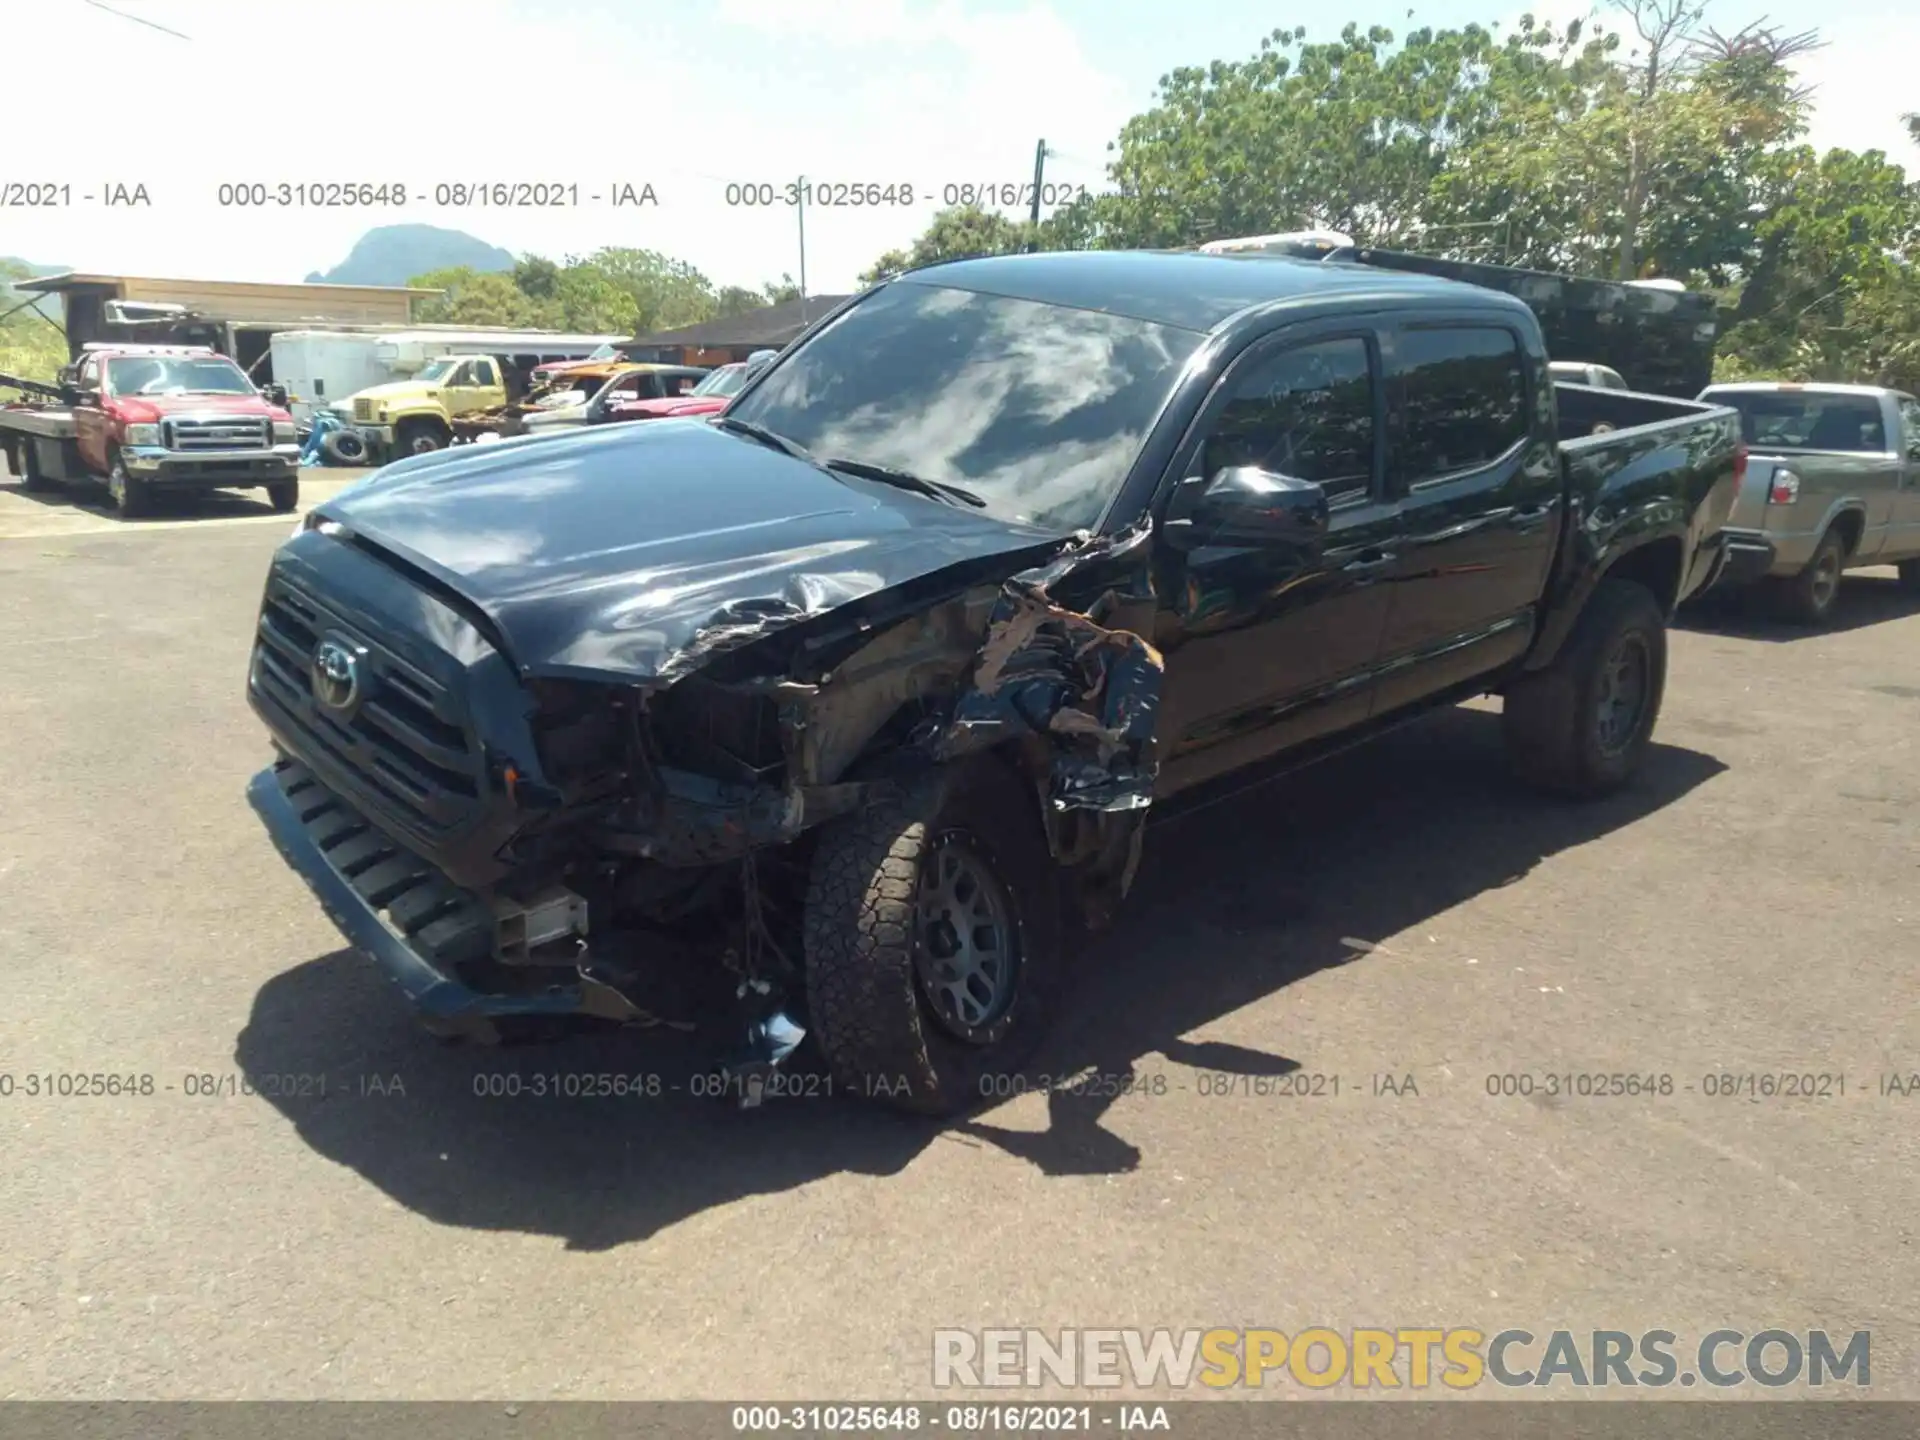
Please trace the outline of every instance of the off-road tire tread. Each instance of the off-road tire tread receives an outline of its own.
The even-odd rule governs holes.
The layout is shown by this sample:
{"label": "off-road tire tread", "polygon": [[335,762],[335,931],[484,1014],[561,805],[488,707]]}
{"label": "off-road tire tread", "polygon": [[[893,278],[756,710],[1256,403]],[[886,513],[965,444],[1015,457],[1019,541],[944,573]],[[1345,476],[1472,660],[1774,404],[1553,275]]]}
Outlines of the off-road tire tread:
{"label": "off-road tire tread", "polygon": [[[993,1089],[986,1081],[1023,1065],[1046,1032],[1066,978],[1058,873],[1046,848],[1036,793],[1015,767],[991,756],[911,777],[861,811],[821,828],[802,927],[811,1026],[839,1086],[911,1113],[947,1117],[971,1108]],[[924,1009],[915,980],[912,953],[920,864],[930,842],[950,824],[966,829],[991,851],[1020,928],[1022,986],[1006,1033],[989,1046],[966,1045],[946,1033]]]}
{"label": "off-road tire tread", "polygon": [[[1665,618],[1653,593],[1635,581],[1602,578],[1588,600],[1571,636],[1550,667],[1515,682],[1505,694],[1502,732],[1512,768],[1523,781],[1549,792],[1571,798],[1592,799],[1618,789],[1631,779],[1648,744],[1663,700],[1667,652]],[[1622,761],[1598,764],[1587,743],[1593,708],[1587,691],[1594,674],[1621,631],[1637,622],[1651,633],[1653,661],[1647,712],[1641,735]]]}
{"label": "off-road tire tread", "polygon": [[874,805],[823,830],[812,868],[802,929],[810,1015],[836,1082],[857,1092],[874,1076],[905,1076],[909,1092],[895,1102],[922,1113],[938,1114],[945,1110],[909,967],[894,963],[897,953],[911,947],[919,866],[949,779],[937,771],[906,784],[896,802]]}

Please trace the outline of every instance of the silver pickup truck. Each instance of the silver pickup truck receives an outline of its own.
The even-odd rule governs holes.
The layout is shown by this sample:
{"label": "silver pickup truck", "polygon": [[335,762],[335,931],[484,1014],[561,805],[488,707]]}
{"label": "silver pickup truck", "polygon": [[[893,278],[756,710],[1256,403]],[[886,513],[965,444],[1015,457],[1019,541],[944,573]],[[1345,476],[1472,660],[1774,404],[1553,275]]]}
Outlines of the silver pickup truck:
{"label": "silver pickup truck", "polygon": [[1920,401],[1902,392],[1867,385],[1758,383],[1711,385],[1698,400],[1738,410],[1750,460],[1724,531],[1729,558],[1720,586],[1764,580],[1773,587],[1787,615],[1808,624],[1824,624],[1834,612],[1843,571],[1893,564],[1906,587],[1920,590]]}

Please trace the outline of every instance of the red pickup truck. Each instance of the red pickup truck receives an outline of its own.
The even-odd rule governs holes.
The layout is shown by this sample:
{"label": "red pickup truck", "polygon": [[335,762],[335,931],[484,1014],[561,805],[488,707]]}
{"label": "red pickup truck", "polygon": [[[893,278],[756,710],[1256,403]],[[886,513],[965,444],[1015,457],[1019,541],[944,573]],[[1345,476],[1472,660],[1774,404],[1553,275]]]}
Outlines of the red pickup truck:
{"label": "red pickup truck", "polygon": [[69,406],[0,409],[0,439],[27,489],[48,488],[52,482],[90,478],[104,481],[121,516],[132,518],[149,512],[156,492],[227,488],[264,489],[275,511],[291,511],[298,503],[299,477],[295,426],[278,386],[261,391],[233,361],[204,346],[89,345],[80,360],[61,374]]}

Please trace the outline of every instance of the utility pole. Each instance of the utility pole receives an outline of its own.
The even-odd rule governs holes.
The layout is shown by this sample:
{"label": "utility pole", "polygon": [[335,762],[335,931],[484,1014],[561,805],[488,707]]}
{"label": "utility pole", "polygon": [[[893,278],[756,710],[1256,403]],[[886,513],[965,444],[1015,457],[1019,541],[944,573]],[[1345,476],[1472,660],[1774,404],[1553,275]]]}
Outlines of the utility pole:
{"label": "utility pole", "polygon": [[807,291],[804,218],[807,187],[806,177],[802,175],[798,180],[796,192],[799,232],[799,282],[802,326],[807,323]]}
{"label": "utility pole", "polygon": [[1036,144],[1033,185],[1030,214],[1030,228],[1026,249],[1028,254],[1037,250],[1044,167],[1044,163],[1048,153],[1045,140],[1041,138]]}

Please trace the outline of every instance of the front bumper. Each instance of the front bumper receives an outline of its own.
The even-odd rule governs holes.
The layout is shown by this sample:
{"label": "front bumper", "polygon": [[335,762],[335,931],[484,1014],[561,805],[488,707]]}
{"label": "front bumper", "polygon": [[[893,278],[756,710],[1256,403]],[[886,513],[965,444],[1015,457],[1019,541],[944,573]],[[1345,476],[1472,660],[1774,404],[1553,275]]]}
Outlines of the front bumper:
{"label": "front bumper", "polygon": [[300,448],[299,444],[280,444],[265,450],[236,452],[181,452],[154,446],[127,446],[119,451],[129,474],[160,487],[213,487],[258,485],[297,477]]}
{"label": "front bumper", "polygon": [[1751,583],[1768,575],[1774,568],[1778,553],[1774,542],[1761,532],[1743,529],[1727,529],[1722,532],[1726,560],[1715,587],[1724,589]]}
{"label": "front bumper", "polygon": [[[480,898],[452,886],[432,866],[386,838],[319,783],[307,766],[284,757],[252,778],[246,795],[286,863],[301,876],[345,939],[374,960],[403,991],[431,1032],[493,1043],[501,1037],[495,1022],[505,1017],[595,1016],[622,1021],[637,1013],[617,991],[575,971],[546,970],[527,977],[530,987],[503,994],[477,989],[460,977],[458,956],[481,959],[491,951],[492,922]],[[367,867],[369,856],[385,855]]]}

